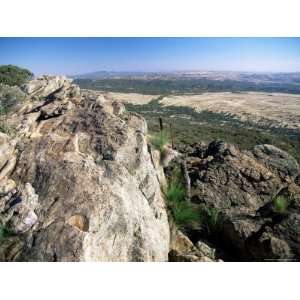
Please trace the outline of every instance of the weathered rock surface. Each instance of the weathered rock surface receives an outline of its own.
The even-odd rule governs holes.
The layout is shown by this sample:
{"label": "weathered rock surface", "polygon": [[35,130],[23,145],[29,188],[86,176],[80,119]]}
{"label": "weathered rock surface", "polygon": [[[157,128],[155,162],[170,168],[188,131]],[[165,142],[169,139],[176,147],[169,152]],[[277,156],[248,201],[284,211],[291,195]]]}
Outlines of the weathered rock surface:
{"label": "weathered rock surface", "polygon": [[[300,168],[296,160],[285,152],[271,145],[260,145],[249,151],[241,151],[232,145],[221,142],[213,142],[207,146],[201,145],[194,145],[190,150],[187,157],[189,175],[191,179],[191,202],[197,205],[217,209],[219,212],[220,231],[217,237],[235,253],[235,258],[239,260],[268,260],[277,259],[300,260],[300,188],[298,180],[300,172]],[[287,203],[287,210],[280,212],[276,211],[274,199],[279,196],[283,197]]]}
{"label": "weathered rock surface", "polygon": [[71,80],[68,79],[64,76],[53,76],[45,75],[40,77],[30,81],[30,82],[22,86],[22,90],[28,95],[33,98],[34,97],[42,99],[49,97],[59,99],[63,99],[67,97],[74,97],[80,95],[80,90],[78,86],[71,84]]}
{"label": "weathered rock surface", "polygon": [[145,120],[139,116],[125,112],[123,104],[106,102],[101,98],[80,96],[78,87],[63,77],[44,76],[28,83],[23,89],[31,100],[17,113],[7,120],[18,128],[18,136],[14,138],[13,150],[10,148],[11,138],[0,136],[1,170],[12,160],[13,166],[0,181],[0,225],[8,228],[11,234],[0,243],[0,260],[6,261],[167,261],[169,249],[169,228],[166,210],[157,174],[146,141],[147,128]]}
{"label": "weathered rock surface", "polygon": [[215,250],[202,241],[198,241],[195,246],[190,239],[181,231],[177,227],[171,218],[169,222],[170,226],[170,244],[169,261],[172,262],[213,262],[220,261],[217,256]]}

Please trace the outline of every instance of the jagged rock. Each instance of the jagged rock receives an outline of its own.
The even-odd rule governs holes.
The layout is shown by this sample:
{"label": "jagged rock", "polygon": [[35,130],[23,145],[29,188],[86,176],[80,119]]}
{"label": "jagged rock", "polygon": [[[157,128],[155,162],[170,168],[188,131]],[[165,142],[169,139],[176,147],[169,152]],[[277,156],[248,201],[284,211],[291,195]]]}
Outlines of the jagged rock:
{"label": "jagged rock", "polygon": [[8,136],[6,134],[0,133],[0,169],[1,171],[6,164],[7,164],[8,160],[12,158],[14,151],[15,147],[15,143],[14,141],[10,141]]}
{"label": "jagged rock", "polygon": [[170,244],[169,261],[174,262],[213,262],[218,260],[215,253],[215,250],[211,248],[203,242],[199,241],[195,246],[192,242],[184,233],[177,229],[174,223],[170,220]]}
{"label": "jagged rock", "polygon": [[71,88],[71,81],[64,76],[50,76],[46,75],[35,79],[22,86],[22,90],[31,97],[45,98],[56,93],[57,93],[58,98],[65,98],[67,95],[66,91],[70,88]]}
{"label": "jagged rock", "polygon": [[125,110],[125,106],[124,104],[120,102],[114,101],[112,104],[113,109],[113,113],[118,116],[123,114]]}
{"label": "jagged rock", "polygon": [[11,179],[5,178],[5,179],[0,181],[0,196],[3,196],[7,194],[12,190],[15,189],[16,185],[15,181],[14,181]]}
{"label": "jagged rock", "polygon": [[14,210],[15,216],[10,219],[7,223],[9,227],[13,232],[17,234],[26,232],[27,231],[38,221],[38,218],[34,211],[30,210],[27,206],[23,205],[22,205],[20,206],[19,206]]}
{"label": "jagged rock", "polygon": [[73,106],[72,102],[68,101],[67,102],[63,102],[55,103],[57,102],[52,102],[42,107],[41,107],[40,111],[41,113],[39,117],[41,119],[46,119],[54,117],[61,115],[65,113],[73,108]]}
{"label": "jagged rock", "polygon": [[205,256],[213,260],[217,259],[216,258],[216,249],[213,248],[208,245],[204,242],[202,241],[198,241],[196,244],[197,249]]}
{"label": "jagged rock", "polygon": [[287,177],[294,178],[299,175],[300,169],[297,161],[286,152],[272,145],[259,145],[254,148],[252,152],[254,156],[257,160],[270,167],[271,169],[282,177],[287,179]]}
{"label": "jagged rock", "polygon": [[16,163],[16,158],[17,157],[13,156],[8,160],[7,160],[6,164],[3,166],[0,172],[0,181],[2,180],[11,174],[15,167]]}
{"label": "jagged rock", "polygon": [[[17,189],[14,194],[9,194],[5,201],[6,205],[0,216],[3,221],[17,235],[8,239],[0,245],[0,258],[4,260],[27,261],[167,261],[169,249],[169,230],[167,214],[157,174],[146,142],[147,128],[145,120],[140,116],[123,112],[125,106],[108,103],[99,103],[97,97],[71,98],[71,92],[77,94],[78,89],[73,87],[65,78],[43,77],[30,83],[24,88],[30,99],[35,96],[42,101],[34,100],[32,105],[28,105],[7,121],[20,125],[18,144],[18,154],[16,164],[9,177],[16,183]],[[61,109],[66,105],[67,109]]]}
{"label": "jagged rock", "polygon": [[[220,232],[219,237],[227,247],[231,247],[238,259],[249,260],[260,260],[278,258],[300,259],[300,229],[299,225],[300,213],[300,188],[294,181],[300,173],[300,168],[296,160],[287,153],[271,145],[258,145],[251,151],[241,151],[232,145],[216,141],[208,145],[203,157],[202,152],[190,150],[189,154],[192,159],[194,154],[199,152],[198,163],[187,163],[192,186],[191,199],[194,204],[216,209],[219,213]],[[280,195],[289,200],[287,211],[283,213],[277,213],[274,207],[273,198]]]}
{"label": "jagged rock", "polygon": [[172,161],[180,155],[179,152],[178,152],[170,147],[166,146],[163,151],[161,155],[161,160],[160,162],[163,167],[167,167],[171,161]]}
{"label": "jagged rock", "polygon": [[107,101],[105,97],[103,96],[105,95],[99,95],[96,100],[99,104],[103,104],[107,103]]}
{"label": "jagged rock", "polygon": [[38,220],[38,218],[34,211],[38,204],[38,197],[30,183],[26,183],[24,187],[21,188],[21,191],[15,190],[7,195],[4,199],[5,203],[1,210],[2,214],[0,217],[1,223],[5,224],[9,227],[10,231],[17,234],[27,232]]}

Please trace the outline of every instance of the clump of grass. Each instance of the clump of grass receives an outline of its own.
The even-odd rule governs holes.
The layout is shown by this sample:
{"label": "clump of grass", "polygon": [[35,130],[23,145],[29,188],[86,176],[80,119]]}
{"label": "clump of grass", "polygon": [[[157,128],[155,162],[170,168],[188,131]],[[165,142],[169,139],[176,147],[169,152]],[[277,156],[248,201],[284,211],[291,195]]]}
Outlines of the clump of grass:
{"label": "clump of grass", "polygon": [[176,224],[181,227],[184,227],[188,225],[192,225],[198,221],[199,221],[199,213],[191,206],[186,202],[178,202],[171,206],[173,216]]}
{"label": "clump of grass", "polygon": [[205,207],[201,207],[200,212],[202,222],[202,227],[206,230],[207,234],[211,234],[215,233],[219,230],[220,220],[220,212],[218,209],[214,208]]}
{"label": "clump of grass", "polygon": [[11,236],[12,234],[12,232],[4,225],[0,224],[0,242],[4,240],[6,238]]}
{"label": "clump of grass", "polygon": [[175,222],[179,227],[183,228],[186,226],[191,225],[198,221],[199,221],[199,213],[190,203],[186,201],[186,191],[184,186],[181,181],[181,174],[179,169],[175,169],[166,189],[165,194],[168,204]]}
{"label": "clump of grass", "polygon": [[164,151],[165,147],[169,142],[169,138],[166,132],[165,131],[161,131],[161,132],[155,134],[151,136],[150,141],[152,145],[155,149],[160,151],[162,154]]}
{"label": "clump of grass", "polygon": [[279,214],[282,214],[286,213],[288,207],[289,201],[285,197],[281,196],[278,196],[273,199],[273,201],[274,211]]}

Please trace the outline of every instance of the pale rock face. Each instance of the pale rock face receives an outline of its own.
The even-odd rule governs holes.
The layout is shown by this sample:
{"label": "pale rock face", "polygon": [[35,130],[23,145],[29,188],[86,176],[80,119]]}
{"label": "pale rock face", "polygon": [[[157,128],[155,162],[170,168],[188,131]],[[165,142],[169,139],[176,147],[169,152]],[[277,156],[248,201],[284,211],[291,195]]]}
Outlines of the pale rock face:
{"label": "pale rock face", "polygon": [[54,76],[44,75],[33,80],[22,86],[22,90],[32,99],[46,99],[50,97],[54,98],[58,100],[62,100],[68,98],[80,97],[80,90],[78,86],[72,84],[72,81],[64,76]]}
{"label": "pale rock face", "polygon": [[[45,96],[52,92],[51,97],[45,101],[35,102],[31,108],[21,109],[11,122],[21,124],[17,146],[19,150],[14,168],[5,180],[13,180],[15,187],[14,193],[3,190],[0,180],[0,190],[5,192],[4,209],[0,211],[0,217],[7,226],[12,228],[17,235],[8,238],[5,243],[0,245],[0,259],[19,261],[168,261],[170,235],[167,213],[158,178],[146,142],[147,127],[144,119],[137,115],[125,113],[123,106],[99,103],[95,96],[83,99],[71,97],[68,92],[70,88],[65,79],[44,77],[28,84],[26,93]],[[66,88],[68,97],[62,99]],[[61,88],[57,97],[54,91]],[[12,213],[17,211],[17,217]]]}
{"label": "pale rock face", "polygon": [[0,170],[5,166],[8,160],[12,157],[14,150],[14,143],[11,141],[9,141],[9,137],[6,134],[0,133]]}

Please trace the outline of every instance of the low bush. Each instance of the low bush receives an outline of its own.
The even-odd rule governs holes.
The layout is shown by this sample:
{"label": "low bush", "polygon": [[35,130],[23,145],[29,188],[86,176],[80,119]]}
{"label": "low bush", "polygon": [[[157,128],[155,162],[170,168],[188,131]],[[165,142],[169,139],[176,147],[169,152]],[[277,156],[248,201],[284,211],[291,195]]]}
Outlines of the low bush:
{"label": "low bush", "polygon": [[32,74],[29,70],[12,65],[1,65],[0,68],[0,83],[11,86],[19,86],[25,83],[33,77],[33,72]]}
{"label": "low bush", "polygon": [[25,95],[18,87],[14,87],[0,83],[0,116],[2,113],[2,115],[7,113],[11,111],[21,102],[25,100]]}

